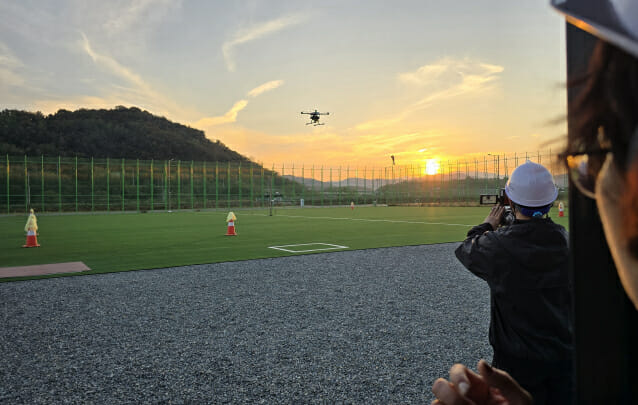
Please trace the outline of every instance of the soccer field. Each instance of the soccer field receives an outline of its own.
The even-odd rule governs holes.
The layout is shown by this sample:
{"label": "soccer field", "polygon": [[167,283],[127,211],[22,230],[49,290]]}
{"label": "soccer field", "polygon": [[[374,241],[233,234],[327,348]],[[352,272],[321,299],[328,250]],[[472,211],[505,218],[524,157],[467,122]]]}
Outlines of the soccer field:
{"label": "soccer field", "polygon": [[[0,217],[0,267],[19,266],[81,261],[92,269],[89,273],[100,273],[274,257],[320,252],[439,243],[461,241],[471,226],[481,223],[489,211],[489,207],[358,207],[352,210],[348,207],[333,208],[278,208],[270,216],[268,210],[236,210],[236,236],[225,236],[227,211],[134,213],[130,214],[38,215],[40,248],[21,248],[25,241],[23,229],[26,218],[13,216]],[[567,227],[567,217],[559,218],[553,210],[555,221]]]}

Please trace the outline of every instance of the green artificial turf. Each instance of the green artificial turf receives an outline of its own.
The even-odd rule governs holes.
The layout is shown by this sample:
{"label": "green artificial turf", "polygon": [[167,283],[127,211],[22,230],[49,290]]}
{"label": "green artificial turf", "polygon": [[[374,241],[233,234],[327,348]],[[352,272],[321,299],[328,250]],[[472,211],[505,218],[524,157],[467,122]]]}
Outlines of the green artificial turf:
{"label": "green artificial turf", "polygon": [[[318,243],[345,246],[349,249],[360,249],[462,241],[470,227],[483,221],[489,211],[489,207],[358,207],[353,210],[344,208],[313,208],[275,209],[272,217],[267,210],[236,210],[236,229],[238,236],[225,236],[227,211],[218,211],[124,214],[38,215],[40,248],[21,248],[25,241],[24,225],[27,217],[13,216],[0,217],[0,267],[82,261],[93,270],[84,273],[99,273],[262,258],[302,254],[268,248],[274,246],[311,244]],[[285,247],[295,251],[327,248],[326,244]],[[567,217],[553,219],[567,227]]]}

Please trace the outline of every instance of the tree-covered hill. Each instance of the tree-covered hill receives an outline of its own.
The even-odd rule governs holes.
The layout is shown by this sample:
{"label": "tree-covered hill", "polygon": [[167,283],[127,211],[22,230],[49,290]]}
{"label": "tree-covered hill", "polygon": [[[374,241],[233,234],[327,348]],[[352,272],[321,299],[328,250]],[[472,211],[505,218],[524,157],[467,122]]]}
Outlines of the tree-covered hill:
{"label": "tree-covered hill", "polygon": [[60,110],[56,113],[46,116],[39,112],[34,113],[16,110],[4,110],[0,112],[0,154],[19,155],[77,156],[81,157],[143,159],[165,159],[207,161],[249,161],[246,157],[230,149],[219,141],[213,142],[206,138],[204,132],[170,121],[134,107],[128,108],[119,106],[110,110],[103,109],[95,110],[82,109],[75,111]]}

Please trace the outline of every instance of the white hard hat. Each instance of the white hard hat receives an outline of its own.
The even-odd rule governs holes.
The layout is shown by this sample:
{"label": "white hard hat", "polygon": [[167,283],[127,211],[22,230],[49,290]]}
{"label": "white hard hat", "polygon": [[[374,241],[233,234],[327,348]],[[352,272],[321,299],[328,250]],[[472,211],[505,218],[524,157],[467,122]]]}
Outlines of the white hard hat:
{"label": "white hard hat", "polygon": [[634,0],[551,0],[552,6],[560,12],[564,14],[568,22],[622,49],[638,58],[638,1]]}
{"label": "white hard hat", "polygon": [[551,173],[542,165],[527,160],[525,163],[517,167],[512,173],[505,187],[505,191],[510,200],[516,204],[528,207],[543,207],[552,203],[558,197],[558,190],[555,185]]}

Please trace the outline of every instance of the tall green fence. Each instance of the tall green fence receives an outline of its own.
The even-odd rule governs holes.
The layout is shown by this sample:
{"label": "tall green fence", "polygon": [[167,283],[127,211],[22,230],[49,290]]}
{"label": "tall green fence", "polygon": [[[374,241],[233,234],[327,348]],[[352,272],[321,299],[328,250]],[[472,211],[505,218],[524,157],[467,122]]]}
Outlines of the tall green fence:
{"label": "tall green fence", "polygon": [[266,208],[272,205],[321,206],[364,204],[466,205],[477,204],[479,194],[499,192],[513,169],[527,159],[542,163],[551,170],[562,194],[567,186],[565,171],[550,152],[545,154],[490,155],[474,159],[441,162],[436,174],[429,174],[427,165],[396,165],[381,167],[364,167],[309,165],[274,165],[267,167],[249,162],[200,162],[175,160],[145,161],[125,159],[96,159],[59,157],[7,156],[0,163],[0,214],[23,213],[33,208],[40,212],[168,211],[190,209]]}

